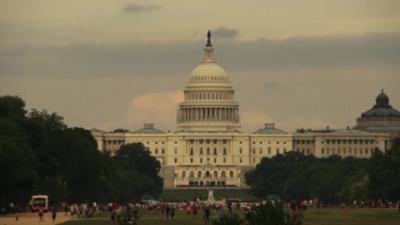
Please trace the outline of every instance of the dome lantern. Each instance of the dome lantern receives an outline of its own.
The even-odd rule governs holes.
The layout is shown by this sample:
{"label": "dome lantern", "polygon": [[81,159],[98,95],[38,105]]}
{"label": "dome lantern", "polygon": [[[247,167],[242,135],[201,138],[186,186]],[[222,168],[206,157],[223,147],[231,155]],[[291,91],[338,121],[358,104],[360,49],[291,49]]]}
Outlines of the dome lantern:
{"label": "dome lantern", "polygon": [[382,89],[380,94],[376,97],[376,106],[374,107],[382,108],[386,108],[390,107],[389,102],[389,97],[385,94],[383,89]]}

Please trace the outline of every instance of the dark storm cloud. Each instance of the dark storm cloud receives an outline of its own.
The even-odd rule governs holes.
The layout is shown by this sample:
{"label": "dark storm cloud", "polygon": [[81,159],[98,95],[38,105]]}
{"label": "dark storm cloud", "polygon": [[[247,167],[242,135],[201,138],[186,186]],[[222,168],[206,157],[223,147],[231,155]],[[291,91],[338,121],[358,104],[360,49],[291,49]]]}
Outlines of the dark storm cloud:
{"label": "dark storm cloud", "polygon": [[[187,74],[201,61],[203,42],[183,42],[166,44],[135,42],[120,44],[97,44],[91,43],[80,45],[73,45],[61,47],[30,47],[12,48],[0,47],[0,76],[68,76],[78,77],[131,76],[166,76],[172,74]],[[229,71],[257,71],[288,70],[306,68],[323,68],[356,67],[362,65],[385,64],[398,64],[400,60],[400,34],[368,34],[368,35],[349,37],[336,37],[294,38],[283,40],[274,40],[262,39],[255,41],[213,40],[218,62]]]}
{"label": "dark storm cloud", "polygon": [[158,5],[150,4],[144,5],[134,4],[130,4],[126,6],[125,5],[124,12],[129,13],[137,13],[147,11],[153,11],[162,9],[162,7]]}
{"label": "dark storm cloud", "polygon": [[220,38],[234,38],[238,36],[239,35],[239,31],[235,29],[231,28],[227,28],[227,27],[222,26],[217,28],[213,31],[213,37]]}

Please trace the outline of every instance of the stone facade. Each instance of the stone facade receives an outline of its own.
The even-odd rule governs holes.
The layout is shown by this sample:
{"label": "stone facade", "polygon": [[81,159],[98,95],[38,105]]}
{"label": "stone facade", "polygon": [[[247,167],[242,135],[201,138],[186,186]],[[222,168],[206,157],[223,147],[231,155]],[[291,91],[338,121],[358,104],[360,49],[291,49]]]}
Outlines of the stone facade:
{"label": "stone facade", "polygon": [[292,135],[287,133],[265,134],[247,134],[239,132],[233,132],[215,131],[211,132],[201,131],[193,132],[182,131],[163,133],[140,133],[136,132],[130,133],[116,133],[102,132],[98,130],[92,130],[93,135],[97,141],[100,151],[108,151],[114,154],[122,144],[127,143],[140,142],[144,144],[154,157],[159,160],[163,168],[161,175],[172,168],[174,172],[165,177],[165,188],[182,187],[193,187],[212,186],[216,188],[236,187],[245,187],[244,180],[244,172],[253,167],[264,157],[270,157],[278,153],[283,153],[292,150]]}
{"label": "stone facade", "polygon": [[374,133],[351,129],[333,130],[327,129],[325,130],[300,130],[293,134],[293,150],[296,151],[301,152],[308,155],[311,154],[317,157],[327,157],[333,155],[338,155],[342,157],[346,157],[350,156],[360,158],[369,158],[375,150],[385,151],[391,147],[390,135],[385,133]]}

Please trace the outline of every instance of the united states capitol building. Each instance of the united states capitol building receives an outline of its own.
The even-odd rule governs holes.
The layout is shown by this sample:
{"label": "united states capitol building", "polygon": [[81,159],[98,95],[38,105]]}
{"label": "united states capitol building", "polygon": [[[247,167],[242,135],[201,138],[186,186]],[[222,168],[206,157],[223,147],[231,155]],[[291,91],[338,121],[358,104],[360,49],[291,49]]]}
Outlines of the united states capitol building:
{"label": "united states capitol building", "polygon": [[159,160],[162,167],[160,174],[164,179],[164,188],[199,188],[203,187],[224,188],[241,188],[246,187],[244,180],[245,172],[255,167],[263,157],[269,157],[291,151],[296,151],[321,157],[327,157],[333,155],[360,157],[369,157],[374,150],[385,151],[390,148],[392,142],[400,133],[400,112],[390,106],[388,96],[382,92],[378,95],[375,106],[370,110],[364,113],[357,120],[357,124],[355,128],[334,129],[326,128],[320,130],[300,129],[292,133],[277,129],[273,123],[267,123],[261,128],[251,133],[245,133],[240,131],[240,123],[239,104],[235,100],[234,95],[235,91],[224,69],[216,63],[213,46],[208,32],[208,39],[204,51],[204,57],[201,63],[191,73],[189,81],[184,89],[184,100],[179,105],[177,113],[177,130],[172,132],[165,132],[156,128],[152,123],[146,123],[144,127],[133,132],[109,132],[93,129],[91,131],[97,142],[100,151],[108,151],[114,154],[120,146],[127,143],[140,142],[146,146],[153,156]]}

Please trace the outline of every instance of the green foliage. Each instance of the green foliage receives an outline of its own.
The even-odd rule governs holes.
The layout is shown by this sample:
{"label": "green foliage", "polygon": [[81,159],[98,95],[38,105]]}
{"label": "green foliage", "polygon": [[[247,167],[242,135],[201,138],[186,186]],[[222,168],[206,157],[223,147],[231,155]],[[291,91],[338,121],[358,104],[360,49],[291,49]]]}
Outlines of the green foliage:
{"label": "green foliage", "polygon": [[217,218],[212,220],[212,224],[215,225],[239,225],[241,224],[241,220],[237,213],[233,213],[225,214],[225,213],[223,214]]}
{"label": "green foliage", "polygon": [[369,177],[369,182],[368,186],[370,197],[374,199],[378,199],[399,200],[400,198],[400,139],[397,139],[391,149],[384,153],[377,151],[375,151],[369,161],[367,169]]}
{"label": "green foliage", "polygon": [[301,220],[296,217],[291,217],[287,211],[286,215],[285,212],[281,203],[277,202],[267,201],[267,202],[259,207],[256,212],[252,215],[251,216],[249,220],[250,225],[299,225],[301,224]]}
{"label": "green foliage", "polygon": [[25,104],[25,102],[20,98],[16,96],[2,96],[4,97],[0,97],[0,118],[16,119],[20,120],[24,118],[26,113],[25,108],[24,110]]}
{"label": "green foliage", "polygon": [[149,151],[144,146],[142,143],[133,143],[131,144],[123,145],[112,160],[116,172],[113,180],[116,196],[118,201],[123,203],[135,200],[135,201],[140,200],[143,195],[150,195],[154,197],[158,197],[162,190],[163,181],[158,175],[160,168],[160,163],[155,158],[151,156]]}
{"label": "green foliage", "polygon": [[266,197],[270,195],[277,195],[286,200],[295,199],[308,199],[316,197],[323,202],[328,202],[333,203],[341,201],[376,199],[397,201],[400,197],[400,140],[396,140],[391,149],[384,153],[380,151],[375,151],[370,159],[359,159],[351,157],[341,158],[337,156],[333,156],[319,159],[312,156],[306,156],[297,152],[290,152],[284,155],[278,155],[270,159],[264,158],[257,167],[246,174],[246,181],[254,193],[259,197]]}
{"label": "green foliage", "polygon": [[278,195],[285,200],[318,198],[323,202],[334,202],[345,201],[355,199],[364,200],[368,194],[367,191],[368,178],[366,171],[367,159],[359,159],[351,157],[341,158],[337,156],[333,156],[326,158],[316,158],[313,156],[306,156],[297,152],[290,152],[283,155],[278,155],[270,159],[265,158],[258,164],[254,170],[249,171],[246,175],[246,181],[256,195],[264,198],[270,195]]}
{"label": "green foliage", "polygon": [[112,201],[119,199],[126,201],[138,200],[146,192],[158,197],[162,186],[162,181],[158,174],[160,167],[158,161],[149,155],[142,145],[136,144],[124,146],[116,157],[100,153],[97,148],[97,143],[89,131],[81,128],[70,128],[65,125],[61,116],[43,111],[33,110],[26,115],[25,104],[21,98],[6,96],[0,98],[0,177],[3,182],[0,186],[0,206],[12,201],[24,205],[28,203],[32,194],[48,194],[52,204],[64,201],[71,202],[96,201]]}
{"label": "green foliage", "polygon": [[38,174],[34,169],[38,160],[28,141],[28,137],[23,126],[25,112],[24,108],[25,104],[21,99],[17,97],[6,96],[1,98],[0,99],[0,176],[2,183],[0,186],[0,203],[3,203],[13,201],[21,202],[29,196],[29,193],[26,193],[26,189],[33,189],[34,186],[38,179]]}

